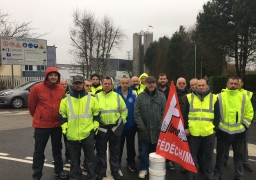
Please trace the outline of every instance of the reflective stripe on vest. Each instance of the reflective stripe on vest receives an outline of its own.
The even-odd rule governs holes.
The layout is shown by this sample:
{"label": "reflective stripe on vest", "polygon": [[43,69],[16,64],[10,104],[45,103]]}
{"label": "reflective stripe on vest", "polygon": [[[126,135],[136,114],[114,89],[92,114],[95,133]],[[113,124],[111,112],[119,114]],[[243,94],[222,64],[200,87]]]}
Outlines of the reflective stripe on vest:
{"label": "reflective stripe on vest", "polygon": [[107,131],[108,130],[100,127],[99,126],[98,130],[103,132],[106,133]]}
{"label": "reflective stripe on vest", "polygon": [[[117,110],[102,110],[101,113],[102,114],[116,113],[120,113],[120,114],[126,110],[127,108],[126,107],[122,109],[121,108],[121,102],[119,94],[117,94],[117,100],[118,106]],[[99,98],[97,93],[95,96],[98,101],[99,101]]]}
{"label": "reflective stripe on vest", "polygon": [[122,118],[119,118],[118,123],[117,125],[112,128],[112,130],[114,133],[117,128],[118,128],[122,121]]}
{"label": "reflective stripe on vest", "polygon": [[[225,125],[229,127],[238,127],[242,124],[230,124],[224,121],[223,110],[222,102],[222,98],[221,94],[222,93],[218,94],[218,98],[220,111],[220,121]],[[240,119],[241,121],[243,120],[245,107],[246,95],[244,94],[242,94],[242,102],[241,115]],[[238,130],[239,132],[241,131],[239,130]],[[242,130],[241,132],[243,132]]]}
{"label": "reflective stripe on vest", "polygon": [[80,115],[76,115],[75,116],[74,111],[71,98],[70,94],[67,95],[68,102],[70,111],[70,116],[67,118],[70,120],[72,120],[80,118],[91,118],[92,116],[93,115],[89,115],[89,108],[91,96],[91,93],[88,93],[87,102],[85,107],[84,114]]}
{"label": "reflective stripe on vest", "polygon": [[214,120],[211,118],[205,118],[193,117],[189,117],[189,120],[201,120],[208,121],[212,122]]}
{"label": "reflective stripe on vest", "polygon": [[[212,104],[213,96],[214,95],[210,93],[210,96],[209,109],[204,109],[194,108],[194,96],[195,96],[192,92],[191,95],[190,110],[188,111],[193,112],[199,112],[197,111],[207,112],[214,113],[214,110]],[[202,118],[201,118],[202,120],[204,119]],[[208,119],[207,117],[206,119]]]}
{"label": "reflective stripe on vest", "polygon": [[245,127],[244,127],[241,129],[237,130],[227,131],[227,129],[226,129],[221,126],[219,126],[219,130],[220,129],[223,131],[228,133],[229,134],[234,134],[241,133],[245,131]]}

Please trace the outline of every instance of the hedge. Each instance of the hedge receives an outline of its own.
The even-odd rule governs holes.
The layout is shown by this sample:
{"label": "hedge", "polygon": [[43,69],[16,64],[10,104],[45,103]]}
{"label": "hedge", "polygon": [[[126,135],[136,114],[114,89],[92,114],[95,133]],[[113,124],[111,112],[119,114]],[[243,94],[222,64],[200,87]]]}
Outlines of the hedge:
{"label": "hedge", "polygon": [[[223,76],[211,76],[209,79],[209,86],[211,90],[212,93],[216,94],[221,92],[221,90],[226,88],[227,79],[234,75],[227,75]],[[255,92],[256,90],[256,74],[246,74],[244,78],[243,79],[244,84],[243,88],[250,91]]]}

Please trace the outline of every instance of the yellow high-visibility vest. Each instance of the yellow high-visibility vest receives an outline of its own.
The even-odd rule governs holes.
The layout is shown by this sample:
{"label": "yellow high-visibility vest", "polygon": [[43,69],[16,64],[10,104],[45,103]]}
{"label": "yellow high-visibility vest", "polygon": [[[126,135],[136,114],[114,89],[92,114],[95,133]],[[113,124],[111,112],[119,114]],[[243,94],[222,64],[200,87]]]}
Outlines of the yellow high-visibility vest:
{"label": "yellow high-visibility vest", "polygon": [[213,123],[214,117],[214,104],[215,104],[217,100],[217,96],[211,93],[204,97],[204,100],[202,101],[193,93],[191,93],[187,95],[187,96],[189,104],[189,108],[188,121],[189,130],[192,136],[203,136],[203,137],[211,135],[214,133],[214,127]]}
{"label": "yellow high-visibility vest", "polygon": [[240,133],[245,131],[245,127],[249,128],[249,126],[253,117],[253,108],[248,96],[242,93],[237,90],[227,90],[223,92],[218,94],[218,100],[220,108],[220,115],[221,119],[220,120],[219,129],[229,134],[233,134]]}
{"label": "yellow high-visibility vest", "polygon": [[74,141],[81,140],[87,138],[90,134],[91,131],[94,130],[95,126],[99,127],[99,123],[97,121],[93,121],[93,116],[97,116],[99,113],[99,104],[96,98],[91,95],[91,93],[88,93],[88,95],[81,97],[83,98],[77,97],[79,98],[72,97],[69,93],[66,97],[62,99],[60,106],[59,112],[60,114],[63,118],[67,118],[67,122],[61,125],[62,129],[68,140],[72,140]]}

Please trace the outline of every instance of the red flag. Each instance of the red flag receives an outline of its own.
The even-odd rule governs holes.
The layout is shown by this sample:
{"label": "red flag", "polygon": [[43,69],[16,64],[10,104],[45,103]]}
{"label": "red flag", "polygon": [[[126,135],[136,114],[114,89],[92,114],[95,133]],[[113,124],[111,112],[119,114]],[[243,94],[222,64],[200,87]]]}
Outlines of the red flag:
{"label": "red flag", "polygon": [[192,172],[197,173],[197,170],[192,157],[184,130],[184,122],[179,103],[175,87],[173,82],[172,80],[167,102],[163,120],[161,130],[159,137],[157,146],[156,153],[172,161],[176,162],[182,166],[184,168]]}

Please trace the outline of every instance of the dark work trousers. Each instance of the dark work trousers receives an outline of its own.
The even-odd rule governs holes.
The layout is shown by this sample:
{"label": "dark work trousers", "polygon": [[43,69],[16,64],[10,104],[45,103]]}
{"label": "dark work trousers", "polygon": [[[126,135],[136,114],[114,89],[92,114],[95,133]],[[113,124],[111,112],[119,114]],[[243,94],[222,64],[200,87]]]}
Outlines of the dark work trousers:
{"label": "dark work trousers", "polygon": [[120,148],[120,156],[119,161],[121,165],[121,161],[123,152],[124,145],[126,140],[127,157],[127,159],[126,159],[128,163],[135,163],[135,155],[136,157],[135,148],[135,138],[136,130],[134,129],[135,130],[123,131],[121,139]]}
{"label": "dark work trousers", "polygon": [[[249,165],[248,148],[248,143],[249,133],[249,129],[247,129],[246,132],[246,138],[244,142],[245,142],[244,145],[244,151],[243,164],[245,165]],[[227,162],[229,158],[229,154],[230,146],[227,151],[225,153],[224,158],[224,162],[228,163]]]}
{"label": "dark work trousers", "polygon": [[203,148],[201,145],[200,147],[197,154],[197,162],[199,166],[199,167],[203,167],[204,165],[204,160],[205,156],[203,152]]}
{"label": "dark work trousers", "polygon": [[244,142],[244,151],[243,164],[245,165],[249,165],[248,149],[248,145],[249,135],[249,129],[247,129],[246,132],[246,138]]}
{"label": "dark work trousers", "polygon": [[223,175],[224,165],[224,156],[227,150],[229,149],[230,145],[232,145],[233,153],[233,158],[235,169],[235,173],[234,178],[238,178],[236,179],[242,178],[244,174],[243,163],[244,144],[244,141],[230,142],[224,140],[219,138],[217,138],[217,142],[216,151],[217,151],[216,158],[216,163],[214,171],[215,176],[216,175],[221,176]]}
{"label": "dark work trousers", "polygon": [[[213,153],[215,142],[215,134],[210,135],[205,137],[199,136],[192,136],[192,134],[189,138],[189,141],[188,141],[191,154],[193,158],[195,165],[197,165],[198,164],[197,159],[198,152],[200,148],[201,147],[202,147],[202,151],[205,157],[204,166],[204,173],[207,178],[212,179],[213,177],[213,164],[212,166],[213,160]],[[188,173],[193,174],[195,174],[196,173],[190,172]]]}
{"label": "dark work trousers", "polygon": [[61,140],[62,136],[62,131],[61,127],[57,127],[55,128],[35,128],[34,133],[35,144],[33,158],[33,163],[32,168],[34,172],[33,173],[33,178],[38,178],[39,180],[42,176],[42,171],[44,163],[45,158],[44,151],[48,141],[49,137],[51,136],[52,153],[54,161],[54,170],[57,175],[63,171],[63,163],[61,151],[62,149],[62,144]]}
{"label": "dark work trousers", "polygon": [[108,128],[107,132],[105,133],[101,131],[98,131],[96,138],[97,153],[99,161],[99,173],[101,174],[105,174],[107,169],[107,161],[106,156],[107,146],[107,142],[109,142],[110,161],[110,166],[112,174],[113,173],[117,173],[119,169],[119,161],[120,151],[121,133],[120,136],[116,136],[112,130],[110,129],[112,128]]}
{"label": "dark work trousers", "polygon": [[64,143],[65,147],[65,156],[67,160],[70,160],[70,157],[67,146],[67,140],[66,135],[63,134]]}
{"label": "dark work trousers", "polygon": [[96,178],[95,170],[96,158],[94,152],[94,132],[92,131],[88,137],[80,141],[73,141],[67,140],[67,144],[68,150],[70,154],[70,168],[69,179],[72,180],[78,180],[79,178],[78,169],[80,165],[79,161],[81,153],[81,146],[83,150],[85,158],[85,162],[88,168],[88,172],[87,177],[88,180],[95,180]]}

